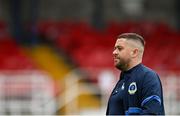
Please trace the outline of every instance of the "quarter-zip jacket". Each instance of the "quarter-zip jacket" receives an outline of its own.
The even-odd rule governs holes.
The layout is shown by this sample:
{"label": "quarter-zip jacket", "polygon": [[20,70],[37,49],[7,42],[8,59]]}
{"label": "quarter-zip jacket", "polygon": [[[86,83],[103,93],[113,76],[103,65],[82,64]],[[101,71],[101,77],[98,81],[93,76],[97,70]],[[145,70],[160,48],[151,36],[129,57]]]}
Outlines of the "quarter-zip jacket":
{"label": "quarter-zip jacket", "polygon": [[140,114],[141,115],[155,114],[159,115],[163,115],[165,114],[164,107],[163,98],[163,94],[162,85],[159,77],[157,73],[152,70],[153,69],[148,68],[142,64],[139,64],[127,71],[121,72],[120,79],[117,83],[110,96],[106,113],[106,115],[129,115],[131,114],[136,115]]}

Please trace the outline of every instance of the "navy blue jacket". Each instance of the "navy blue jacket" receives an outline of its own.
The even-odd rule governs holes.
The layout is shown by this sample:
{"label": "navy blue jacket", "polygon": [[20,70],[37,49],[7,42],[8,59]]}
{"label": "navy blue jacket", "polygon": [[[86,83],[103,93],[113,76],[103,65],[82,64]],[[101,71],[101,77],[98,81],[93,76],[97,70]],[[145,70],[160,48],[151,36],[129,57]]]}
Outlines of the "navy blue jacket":
{"label": "navy blue jacket", "polygon": [[116,85],[110,96],[106,113],[106,115],[125,115],[125,114],[129,115],[131,114],[136,115],[140,114],[141,115],[155,114],[160,115],[165,115],[163,99],[163,95],[161,82],[158,75],[152,70],[146,67],[142,64],[138,64],[138,65],[127,71],[121,72],[120,79]]}

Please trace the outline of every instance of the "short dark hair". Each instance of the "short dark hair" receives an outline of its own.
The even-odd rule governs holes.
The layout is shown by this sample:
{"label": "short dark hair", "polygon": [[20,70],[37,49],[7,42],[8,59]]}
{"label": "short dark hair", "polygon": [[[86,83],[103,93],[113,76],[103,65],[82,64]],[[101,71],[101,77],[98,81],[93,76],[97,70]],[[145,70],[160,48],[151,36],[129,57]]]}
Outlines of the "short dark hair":
{"label": "short dark hair", "polygon": [[144,47],[145,46],[145,42],[144,38],[140,35],[135,33],[123,33],[119,35],[118,35],[117,39],[124,38],[126,39],[139,41],[142,45]]}

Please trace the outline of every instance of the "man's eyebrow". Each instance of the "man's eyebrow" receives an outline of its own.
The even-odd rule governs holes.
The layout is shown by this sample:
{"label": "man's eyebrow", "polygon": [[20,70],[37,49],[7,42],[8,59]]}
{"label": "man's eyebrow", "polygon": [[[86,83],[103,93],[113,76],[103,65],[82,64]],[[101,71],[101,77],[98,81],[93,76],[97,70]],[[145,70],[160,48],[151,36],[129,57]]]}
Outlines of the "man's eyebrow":
{"label": "man's eyebrow", "polygon": [[115,47],[124,47],[120,45],[119,45],[115,45]]}
{"label": "man's eyebrow", "polygon": [[123,46],[118,45],[113,48],[123,48]]}

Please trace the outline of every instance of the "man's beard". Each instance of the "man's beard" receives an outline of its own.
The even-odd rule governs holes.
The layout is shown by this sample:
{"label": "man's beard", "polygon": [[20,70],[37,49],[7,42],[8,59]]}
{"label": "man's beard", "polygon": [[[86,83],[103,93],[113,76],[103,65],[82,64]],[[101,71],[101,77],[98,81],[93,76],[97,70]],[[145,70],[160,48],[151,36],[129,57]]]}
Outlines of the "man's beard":
{"label": "man's beard", "polygon": [[115,65],[116,68],[122,71],[127,71],[129,66],[130,60],[130,59],[123,60],[125,59],[120,59],[120,63],[119,61],[118,64]]}

